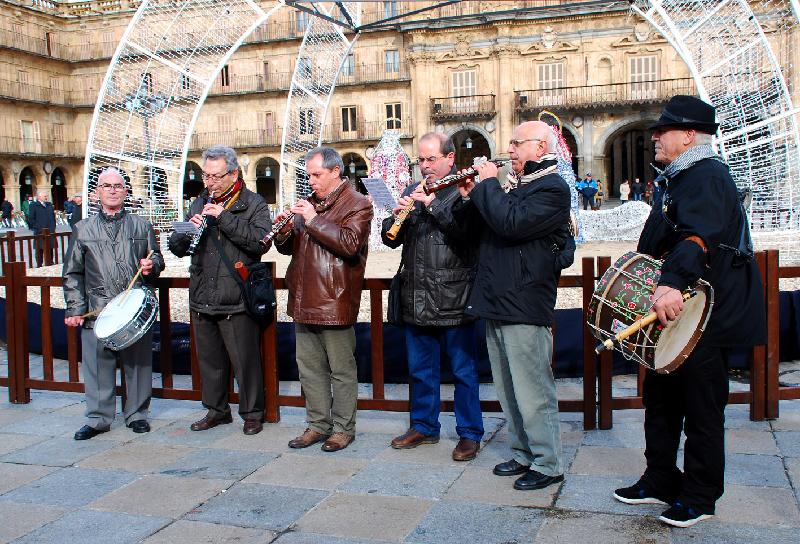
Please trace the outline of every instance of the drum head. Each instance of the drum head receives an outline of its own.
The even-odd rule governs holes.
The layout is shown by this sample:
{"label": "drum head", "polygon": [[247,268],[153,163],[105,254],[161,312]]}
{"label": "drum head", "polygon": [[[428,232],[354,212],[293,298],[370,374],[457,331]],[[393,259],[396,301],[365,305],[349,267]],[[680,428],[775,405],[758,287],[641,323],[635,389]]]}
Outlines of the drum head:
{"label": "drum head", "polygon": [[139,288],[132,288],[128,294],[127,298],[125,298],[125,292],[121,293],[112,299],[101,312],[96,321],[94,329],[96,337],[100,339],[106,338],[117,332],[134,319],[139,311],[146,296],[145,290]]}
{"label": "drum head", "polygon": [[685,301],[683,310],[677,319],[669,324],[661,333],[655,348],[655,370],[661,373],[667,373],[677,368],[690,354],[699,340],[708,320],[713,299],[706,285],[696,285],[697,295]]}

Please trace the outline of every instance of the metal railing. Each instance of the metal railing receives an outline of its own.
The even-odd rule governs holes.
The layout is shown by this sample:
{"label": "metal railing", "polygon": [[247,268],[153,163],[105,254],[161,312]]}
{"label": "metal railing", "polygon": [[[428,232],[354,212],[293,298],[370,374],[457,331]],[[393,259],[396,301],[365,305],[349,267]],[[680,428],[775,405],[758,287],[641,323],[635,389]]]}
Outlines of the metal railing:
{"label": "metal railing", "polygon": [[437,98],[431,98],[431,119],[437,120],[452,119],[483,118],[491,118],[496,114],[495,95],[493,94],[460,96]]}
{"label": "metal railing", "polygon": [[282,129],[276,126],[273,130],[258,129],[206,132],[196,133],[192,135],[190,149],[195,150],[202,150],[217,144],[225,145],[233,148],[256,147],[272,147],[281,145],[282,135]]}
{"label": "metal railing", "polygon": [[17,155],[34,155],[68,157],[82,157],[85,151],[85,142],[75,141],[68,141],[59,139],[29,138],[23,138],[7,136],[0,136],[0,154]]}
{"label": "metal railing", "polygon": [[633,82],[559,88],[515,91],[515,109],[519,112],[538,111],[545,107],[582,108],[592,108],[631,104],[659,103],[667,100],[677,94],[696,94],[696,86],[692,78],[673,79]]}
{"label": "metal railing", "polygon": [[407,63],[401,62],[395,65],[377,64],[355,64],[351,70],[344,69],[340,74],[337,82],[337,86],[397,81],[410,81],[410,71]]}
{"label": "metal railing", "polygon": [[412,121],[409,117],[400,122],[400,128],[387,128],[387,121],[381,121],[357,122],[355,127],[349,125],[345,128],[339,123],[326,124],[321,135],[324,142],[342,142],[364,140],[380,140],[385,130],[398,130],[401,138],[409,138],[413,137],[412,130]]}

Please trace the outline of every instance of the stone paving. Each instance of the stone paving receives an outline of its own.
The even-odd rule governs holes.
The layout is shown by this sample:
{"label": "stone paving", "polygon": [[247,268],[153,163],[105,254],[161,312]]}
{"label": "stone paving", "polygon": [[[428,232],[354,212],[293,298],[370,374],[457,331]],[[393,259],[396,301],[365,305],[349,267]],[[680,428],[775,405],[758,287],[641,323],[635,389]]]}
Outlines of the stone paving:
{"label": "stone paving", "polygon": [[358,414],[358,435],[351,447],[339,453],[326,453],[315,447],[297,451],[287,448],[287,441],[304,429],[304,410],[284,407],[280,423],[267,425],[259,435],[243,436],[241,421],[200,433],[190,432],[187,426],[204,412],[198,402],[153,399],[151,415],[152,433],[136,435],[117,421],[110,432],[85,442],[74,442],[71,435],[82,425],[83,395],[33,391],[30,405],[9,405],[7,388],[0,389],[0,543],[207,543],[348,544],[386,542],[428,543],[675,542],[744,542],[797,543],[800,526],[800,402],[782,402],[778,421],[750,422],[746,406],[730,406],[727,411],[727,487],[714,518],[688,529],[671,529],[656,520],[662,506],[627,506],[612,499],[613,488],[634,482],[644,467],[641,411],[616,412],[613,430],[584,432],[579,414],[561,414],[562,435],[569,468],[564,483],[536,492],[513,491],[511,479],[491,475],[492,465],[510,458],[505,422],[499,414],[485,414],[486,438],[479,456],[473,462],[455,463],[449,457],[457,439],[453,414],[442,414],[443,429],[441,443],[404,451],[392,450],[387,443],[407,427],[407,414],[363,411]]}

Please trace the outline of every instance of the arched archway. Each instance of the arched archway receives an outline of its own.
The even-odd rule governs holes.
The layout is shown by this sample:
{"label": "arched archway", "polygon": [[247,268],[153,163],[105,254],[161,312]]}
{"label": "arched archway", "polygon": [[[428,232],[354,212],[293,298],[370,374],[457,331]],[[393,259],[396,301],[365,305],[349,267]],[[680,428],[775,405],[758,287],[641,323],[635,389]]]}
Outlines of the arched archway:
{"label": "arched archway", "polygon": [[647,129],[648,123],[634,122],[620,129],[606,140],[604,154],[606,158],[606,170],[608,189],[611,196],[619,197],[619,185],[625,178],[631,182],[637,177],[644,184],[654,179],[656,174],[654,170],[650,165],[654,160],[654,145],[651,139],[652,132]]}
{"label": "arched archway", "polygon": [[35,181],[35,175],[31,167],[25,167],[20,173],[19,178],[20,190],[20,203],[24,202],[28,196],[35,197],[33,185]]}
{"label": "arched archway", "polygon": [[280,169],[278,161],[270,157],[262,157],[256,164],[256,192],[263,197],[266,203],[270,205],[276,205],[278,198],[278,189],[280,181]]}
{"label": "arched archway", "polygon": [[454,133],[451,137],[455,147],[455,167],[460,170],[472,166],[474,158],[483,156],[487,158],[492,158],[492,153],[490,144],[487,138],[479,132],[470,128],[465,128]]}
{"label": "arched archway", "polygon": [[183,186],[183,199],[186,200],[196,197],[201,193],[204,187],[202,179],[202,169],[198,164],[192,161],[186,161]]}
{"label": "arched archway", "polygon": [[50,176],[51,192],[53,205],[56,210],[63,210],[67,197],[66,178],[61,168],[55,168],[52,172]]}
{"label": "arched archway", "polygon": [[6,200],[5,185],[5,181],[4,174],[2,168],[0,168],[0,202]]}
{"label": "arched archway", "polygon": [[356,189],[363,194],[367,194],[366,188],[362,182],[361,179],[368,176],[368,167],[365,159],[357,153],[350,152],[343,155],[343,161],[345,168],[343,175],[349,178]]}

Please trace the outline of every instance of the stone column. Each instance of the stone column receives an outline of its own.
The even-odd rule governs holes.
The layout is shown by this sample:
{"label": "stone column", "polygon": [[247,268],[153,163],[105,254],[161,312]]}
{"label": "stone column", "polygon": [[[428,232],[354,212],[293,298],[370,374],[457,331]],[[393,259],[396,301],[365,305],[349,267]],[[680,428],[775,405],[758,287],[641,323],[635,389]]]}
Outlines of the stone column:
{"label": "stone column", "polygon": [[584,116],[583,128],[583,139],[584,145],[583,156],[583,160],[578,173],[578,179],[582,179],[587,171],[591,171],[594,160],[594,138],[593,131],[594,117],[591,113]]}
{"label": "stone column", "polygon": [[[617,138],[614,140],[612,154],[613,152],[613,158],[614,168],[610,175],[613,176],[614,183],[621,182],[623,178],[622,173],[622,144],[621,139]],[[616,194],[619,195],[618,189]]]}
{"label": "stone column", "polygon": [[[496,65],[496,96],[495,100],[496,118],[496,129],[493,135],[495,140],[496,155],[505,154],[509,140],[511,139],[515,123],[515,101],[513,79],[514,65],[519,55],[518,47],[508,44],[508,37],[500,37],[494,50],[497,60]],[[499,27],[498,31],[508,30],[506,27]]]}

